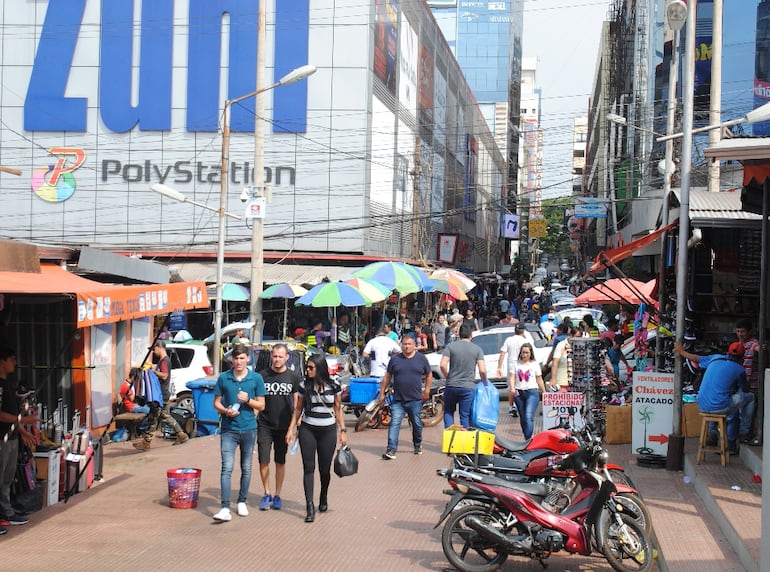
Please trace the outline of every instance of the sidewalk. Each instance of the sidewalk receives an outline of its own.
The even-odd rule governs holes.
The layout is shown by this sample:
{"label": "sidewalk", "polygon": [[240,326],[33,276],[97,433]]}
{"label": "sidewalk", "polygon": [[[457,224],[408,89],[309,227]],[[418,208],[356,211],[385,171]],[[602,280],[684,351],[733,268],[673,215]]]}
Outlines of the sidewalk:
{"label": "sidewalk", "polygon": [[[250,516],[219,525],[210,518],[219,508],[219,437],[199,437],[182,446],[171,447],[171,442],[156,438],[151,451],[138,453],[127,443],[113,443],[105,446],[104,481],[62,503],[32,515],[28,526],[12,527],[1,540],[4,569],[25,571],[140,570],[150,567],[157,570],[304,570],[363,571],[443,570],[449,568],[440,545],[440,529],[433,528],[447,499],[441,492],[447,485],[434,471],[448,465],[448,458],[440,452],[442,426],[424,429],[424,456],[412,455],[408,426],[401,429],[401,446],[396,461],[381,461],[386,442],[385,429],[353,433],[351,416],[349,442],[360,461],[359,474],[342,480],[332,474],[328,513],[317,514],[315,524],[305,524],[300,455],[288,457],[283,510],[260,512],[256,507],[263,492],[255,459],[249,502]],[[684,473],[639,467],[632,458],[630,445],[609,445],[610,460],[624,466],[640,488],[650,510],[661,555],[660,570],[709,572],[751,570],[742,563],[740,552],[759,558],[760,485],[751,484],[751,471],[735,457],[724,470],[715,456],[699,466],[689,462],[694,456],[693,439],[686,440],[687,466],[693,484],[683,482]],[[193,466],[203,470],[198,508],[183,510],[168,508],[166,469]],[[548,560],[552,571],[590,571],[611,569],[602,558],[555,555]],[[521,436],[518,421],[505,415],[503,402],[499,431],[513,439]],[[510,557],[501,570],[540,571],[539,563]],[[737,554],[719,525],[731,524],[740,542]],[[722,508],[724,517],[710,515],[710,502]],[[729,489],[737,480],[741,491]],[[700,498],[707,491],[712,501]]]}

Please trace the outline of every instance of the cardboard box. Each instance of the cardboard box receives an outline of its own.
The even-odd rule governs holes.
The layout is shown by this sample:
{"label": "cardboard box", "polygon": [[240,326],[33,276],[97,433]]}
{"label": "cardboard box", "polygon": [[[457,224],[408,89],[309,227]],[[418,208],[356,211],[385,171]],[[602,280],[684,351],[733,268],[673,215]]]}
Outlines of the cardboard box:
{"label": "cardboard box", "polygon": [[444,430],[442,444],[442,452],[446,453],[491,455],[493,453],[494,439],[494,434],[482,431],[474,430],[465,431],[462,427],[454,425]]}
{"label": "cardboard box", "polygon": [[605,442],[609,444],[623,444],[632,442],[632,409],[631,405],[615,406],[605,406],[606,416],[606,429]]}
{"label": "cardboard box", "polygon": [[36,470],[37,478],[45,481],[44,506],[49,506],[59,502],[61,463],[61,452],[58,448],[54,450],[45,452],[35,452],[34,456],[36,464]]}
{"label": "cardboard box", "polygon": [[697,403],[684,403],[682,410],[682,433],[684,437],[699,437],[702,423],[702,419]]}

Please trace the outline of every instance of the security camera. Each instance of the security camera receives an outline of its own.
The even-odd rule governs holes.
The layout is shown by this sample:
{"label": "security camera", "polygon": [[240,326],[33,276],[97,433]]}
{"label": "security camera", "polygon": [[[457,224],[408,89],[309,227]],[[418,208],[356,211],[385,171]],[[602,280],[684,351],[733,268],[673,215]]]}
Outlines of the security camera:
{"label": "security camera", "polygon": [[244,187],[240,195],[240,198],[241,202],[246,203],[251,197],[250,193],[246,187]]}

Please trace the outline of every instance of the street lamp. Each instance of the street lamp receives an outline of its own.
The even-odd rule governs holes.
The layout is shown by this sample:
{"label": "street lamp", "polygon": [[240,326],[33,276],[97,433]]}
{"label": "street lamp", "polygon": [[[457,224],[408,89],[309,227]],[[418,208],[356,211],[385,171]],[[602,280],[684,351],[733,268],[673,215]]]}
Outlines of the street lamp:
{"label": "street lamp", "polygon": [[218,237],[217,260],[216,293],[214,323],[214,352],[213,361],[214,373],[217,377],[220,373],[221,357],[220,359],[221,345],[222,302],[223,290],[224,258],[225,228],[225,217],[228,216],[237,220],[241,220],[240,216],[229,213],[225,210],[226,204],[220,200],[220,208],[218,209],[197,201],[190,199],[182,193],[163,184],[154,184],[149,187],[154,191],[168,198],[181,202],[186,202],[207,210],[218,213],[219,218]]}
{"label": "street lamp", "polygon": [[[264,131],[263,127],[264,105],[263,99],[260,95],[279,86],[291,84],[306,78],[316,72],[317,68],[312,65],[304,65],[290,72],[273,84],[224,102],[222,154],[221,159],[221,198],[223,206],[226,199],[228,182],[226,174],[228,173],[230,128],[230,111],[232,105],[252,97],[256,97],[255,120],[255,154],[253,179],[257,197],[262,196],[262,189],[264,181]],[[263,252],[264,218],[258,217],[253,219],[252,234],[250,297],[250,319],[254,324],[258,336],[262,330],[262,315],[260,294],[262,290],[264,265]],[[259,42],[258,59],[258,84],[261,77],[260,71],[264,66],[263,58],[264,50],[262,48],[263,42]],[[260,10],[266,4],[260,1]],[[264,20],[260,16],[260,27]]]}

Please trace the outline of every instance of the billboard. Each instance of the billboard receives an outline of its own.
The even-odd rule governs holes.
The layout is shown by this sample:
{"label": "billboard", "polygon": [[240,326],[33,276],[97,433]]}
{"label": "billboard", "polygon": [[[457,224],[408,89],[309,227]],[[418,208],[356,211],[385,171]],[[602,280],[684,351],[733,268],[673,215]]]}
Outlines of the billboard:
{"label": "billboard", "polygon": [[396,55],[398,36],[398,28],[399,6],[397,0],[375,0],[375,15],[374,60],[373,68],[375,76],[383,83],[391,94],[395,95],[396,83]]}
{"label": "billboard", "polygon": [[403,18],[401,25],[400,42],[399,65],[400,72],[398,84],[399,84],[399,99],[402,106],[411,113],[414,118],[417,118],[417,94],[418,52],[419,48],[418,43],[418,36],[410,24]]}
{"label": "billboard", "polygon": [[478,177],[478,143],[475,137],[466,133],[466,151],[465,174],[463,198],[463,207],[465,220],[472,221],[476,221],[476,197]]}
{"label": "billboard", "polygon": [[[756,6],[755,64],[753,99],[753,107],[756,108],[770,102],[770,1],[764,0]],[[752,125],[754,136],[770,136],[770,120]]]}
{"label": "billboard", "polygon": [[429,133],[432,133],[434,117],[433,111],[434,103],[434,64],[433,45],[423,36],[421,40],[419,62],[419,84],[418,93],[419,115],[419,122],[421,129],[425,130]]}
{"label": "billboard", "polygon": [[447,98],[447,83],[445,77],[438,68],[436,68],[434,78],[433,117],[434,121],[433,142],[435,147],[443,149],[446,144]]}

